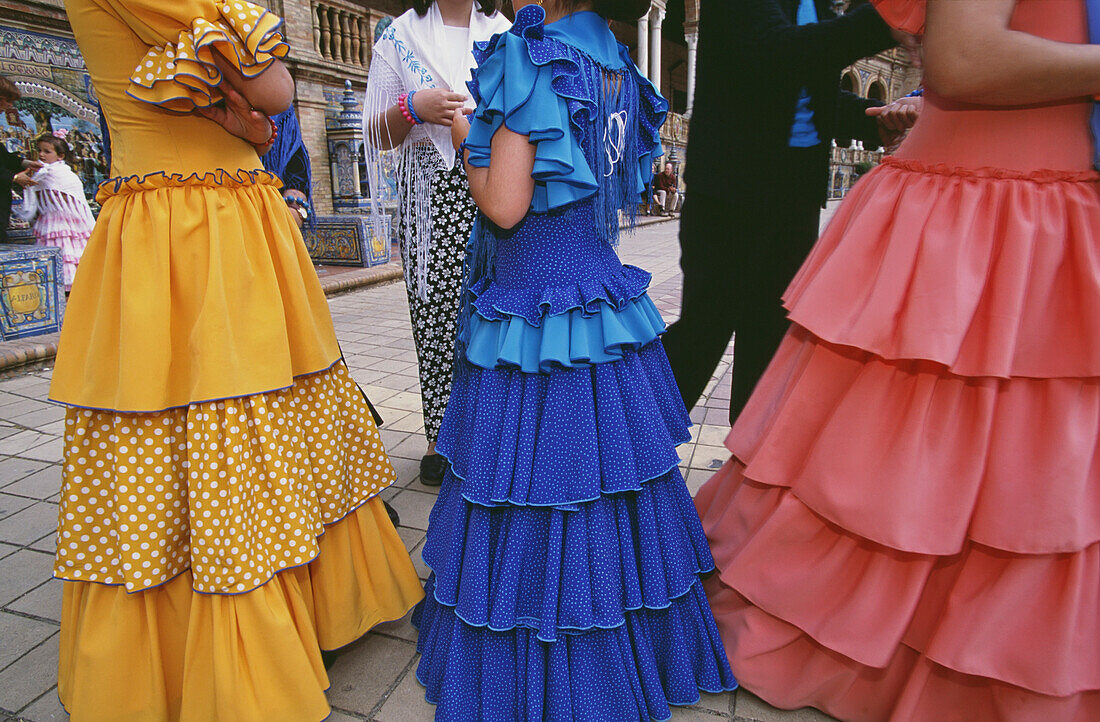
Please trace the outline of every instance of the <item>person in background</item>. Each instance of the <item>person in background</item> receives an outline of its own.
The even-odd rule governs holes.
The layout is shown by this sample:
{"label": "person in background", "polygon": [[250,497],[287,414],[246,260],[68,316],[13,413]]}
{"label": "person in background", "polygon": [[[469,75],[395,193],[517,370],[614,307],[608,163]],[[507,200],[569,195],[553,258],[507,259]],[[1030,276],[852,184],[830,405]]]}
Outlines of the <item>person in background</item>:
{"label": "person in background", "polygon": [[[372,191],[386,187],[380,153],[393,150],[396,160],[398,206],[395,217],[417,358],[427,448],[420,465],[421,482],[432,487],[442,484],[448,461],[434,449],[450,392],[463,263],[476,212],[462,164],[458,163],[449,136],[454,109],[470,107],[465,84],[474,65],[473,46],[510,27],[508,19],[498,11],[499,0],[414,0],[412,8],[394,20],[374,46],[364,106],[364,133],[369,181]],[[379,193],[371,193],[374,233],[385,238]]]}
{"label": "person in background", "polygon": [[[0,243],[8,242],[7,231],[11,215],[12,187],[13,180],[23,187],[32,187],[33,181],[26,175],[16,175],[25,170],[38,170],[43,166],[40,161],[26,159],[9,151],[4,143],[0,143]],[[0,75],[0,111],[10,115],[15,112],[14,103],[21,97],[21,93],[12,81],[5,76]]]}
{"label": "person in background", "polygon": [[670,215],[679,208],[678,179],[671,162],[665,162],[663,170],[654,177],[654,198],[656,205],[657,215]]}
{"label": "person in background", "polygon": [[78,265],[95,222],[93,215],[84,194],[83,184],[70,165],[73,155],[62,129],[36,138],[37,160],[44,165],[31,176],[30,169],[22,171],[15,180],[25,187],[24,201],[17,213],[25,221],[34,221],[33,232],[38,245],[58,248],[61,252],[63,267],[63,281],[66,292],[71,290]]}
{"label": "person in background", "polygon": [[818,236],[820,210],[826,196],[830,145],[833,139],[857,138],[871,148],[888,144],[897,133],[885,124],[895,113],[873,119],[864,113],[876,102],[839,90],[842,68],[910,38],[899,32],[893,33],[871,6],[861,5],[838,17],[828,0],[702,0],[697,88],[687,153],[686,176],[689,192],[684,204],[680,234],[683,299],[680,319],[672,325],[663,340],[686,407],[693,408],[736,331],[730,420],[736,417],[782,337],[787,324],[779,297]]}

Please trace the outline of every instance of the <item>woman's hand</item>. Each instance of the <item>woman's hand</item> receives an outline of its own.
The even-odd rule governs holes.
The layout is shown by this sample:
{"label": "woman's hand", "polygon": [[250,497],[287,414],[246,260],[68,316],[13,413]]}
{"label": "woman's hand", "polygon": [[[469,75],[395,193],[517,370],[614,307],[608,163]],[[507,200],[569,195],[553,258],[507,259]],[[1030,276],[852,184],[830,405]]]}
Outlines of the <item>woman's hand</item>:
{"label": "woman's hand", "polygon": [[908,96],[899,99],[885,106],[871,107],[865,111],[868,116],[877,117],[880,137],[887,152],[893,152],[916,122],[923,107],[923,98],[919,96]]}
{"label": "woman's hand", "polygon": [[470,124],[465,115],[469,112],[473,112],[463,108],[458,108],[453,111],[452,119],[450,124],[451,128],[451,138],[454,149],[458,151],[468,135],[470,128]]}
{"label": "woman's hand", "polygon": [[26,169],[13,176],[13,181],[24,188],[31,187],[37,185],[37,181],[33,180],[30,176],[31,170]]}
{"label": "woman's hand", "polygon": [[468,97],[462,94],[439,88],[429,88],[416,91],[412,98],[412,105],[416,115],[425,123],[432,123],[451,127],[455,111],[462,108]]}
{"label": "woman's hand", "polygon": [[228,132],[254,145],[263,145],[270,139],[272,132],[271,123],[267,115],[254,109],[240,93],[228,85],[222,85],[221,89],[224,95],[224,105],[217,105],[196,109],[197,113],[221,126]]}

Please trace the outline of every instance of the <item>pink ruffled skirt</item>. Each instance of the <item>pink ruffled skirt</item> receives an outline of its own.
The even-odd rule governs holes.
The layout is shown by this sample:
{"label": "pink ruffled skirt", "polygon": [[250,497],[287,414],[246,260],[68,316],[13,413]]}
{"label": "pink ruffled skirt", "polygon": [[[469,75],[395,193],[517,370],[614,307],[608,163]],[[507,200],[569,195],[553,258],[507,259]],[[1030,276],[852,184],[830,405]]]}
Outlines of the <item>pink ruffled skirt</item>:
{"label": "pink ruffled skirt", "polygon": [[87,221],[78,217],[69,217],[61,214],[53,213],[40,216],[34,226],[34,233],[37,245],[60,248],[63,265],[63,282],[66,290],[71,289],[78,265],[92,230],[92,225]]}
{"label": "pink ruffled skirt", "polygon": [[814,706],[848,720],[1100,720],[1100,187],[1097,175],[951,170],[890,159],[857,185],[789,288],[785,300],[794,324],[726,442],[734,457],[703,487],[696,500],[719,571],[706,585],[734,672],[743,685],[779,707]]}

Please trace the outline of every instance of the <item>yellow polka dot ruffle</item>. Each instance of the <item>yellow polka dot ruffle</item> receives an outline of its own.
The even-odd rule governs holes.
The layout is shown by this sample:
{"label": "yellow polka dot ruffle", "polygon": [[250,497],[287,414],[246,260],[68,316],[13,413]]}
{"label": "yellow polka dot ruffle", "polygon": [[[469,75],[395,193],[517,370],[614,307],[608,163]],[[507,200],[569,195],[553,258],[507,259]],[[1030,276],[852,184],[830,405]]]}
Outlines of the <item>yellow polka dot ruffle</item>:
{"label": "yellow polka dot ruffle", "polygon": [[392,483],[396,477],[364,398],[342,362],[331,369],[298,379],[290,389],[146,414],[130,414],[70,409],[66,421],[66,453],[55,575],[61,579],[124,585],[129,592],[149,589],[190,568],[196,592],[242,593],[260,586],[278,572],[307,563],[318,554],[318,539],[326,525],[334,524]]}
{"label": "yellow polka dot ruffle", "polygon": [[176,43],[151,48],[130,77],[130,95],[139,100],[178,112],[189,112],[198,107],[208,107],[223,97],[217,87],[223,78],[214,61],[215,46],[245,77],[254,77],[267,68],[274,59],[284,57],[289,50],[279,31],[282,19],[258,5],[239,0],[228,0],[217,4],[218,17],[193,19],[189,30],[180,34]]}

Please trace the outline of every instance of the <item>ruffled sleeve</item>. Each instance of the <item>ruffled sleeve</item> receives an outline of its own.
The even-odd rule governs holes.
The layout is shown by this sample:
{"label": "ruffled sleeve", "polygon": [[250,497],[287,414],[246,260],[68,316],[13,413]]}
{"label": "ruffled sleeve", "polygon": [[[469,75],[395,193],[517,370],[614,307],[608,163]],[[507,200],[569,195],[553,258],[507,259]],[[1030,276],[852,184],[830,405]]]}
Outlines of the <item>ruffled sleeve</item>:
{"label": "ruffled sleeve", "polygon": [[527,136],[536,149],[533,176],[536,182],[531,209],[541,212],[561,207],[594,194],[597,189],[596,179],[570,129],[570,112],[566,99],[557,94],[553,85],[554,75],[563,72],[559,58],[557,70],[549,54],[536,63],[520,23],[531,15],[522,11],[510,32],[497,35],[474,50],[478,66],[468,86],[477,105],[465,145],[469,152],[470,165],[488,168],[492,137],[502,125],[516,133]]}
{"label": "ruffled sleeve", "polygon": [[209,106],[222,98],[218,89],[222,76],[214,61],[214,53],[219,52],[246,77],[256,77],[276,59],[286,55],[288,48],[279,31],[282,25],[282,19],[260,6],[240,0],[108,0],[108,4],[150,49],[131,75],[128,94],[138,100],[176,112],[190,112],[196,108]]}
{"label": "ruffled sleeve", "polygon": [[896,29],[915,35],[920,35],[924,32],[926,0],[872,0],[874,7],[885,22]]}
{"label": "ruffled sleeve", "polygon": [[[603,192],[597,179],[612,173],[605,165],[593,169],[590,158],[602,163],[604,153],[614,156],[617,150],[604,148],[605,139],[595,124],[605,122],[605,111],[600,110],[601,79],[587,71],[590,61],[580,50],[545,34],[543,9],[530,4],[520,10],[511,29],[474,48],[478,66],[469,87],[477,106],[465,144],[471,166],[488,167],[493,136],[501,126],[528,137],[537,150],[532,174],[536,182],[531,209],[540,212],[556,209]],[[611,205],[636,206],[652,179],[652,162],[662,154],[659,132],[667,114],[669,104],[639,72],[624,48],[620,46],[616,72],[625,72],[637,94],[638,117],[627,117],[627,127],[618,129],[621,141],[617,153],[628,158],[635,169],[622,174],[622,185]]]}

